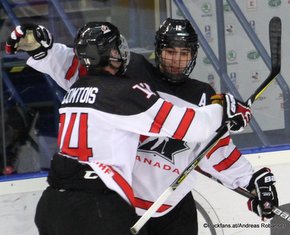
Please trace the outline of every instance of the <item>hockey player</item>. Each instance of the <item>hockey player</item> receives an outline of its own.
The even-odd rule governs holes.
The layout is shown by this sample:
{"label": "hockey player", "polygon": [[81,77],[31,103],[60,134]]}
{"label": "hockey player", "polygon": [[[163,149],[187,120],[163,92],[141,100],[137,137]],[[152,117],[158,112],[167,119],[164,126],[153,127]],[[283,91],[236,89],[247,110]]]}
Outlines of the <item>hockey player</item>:
{"label": "hockey player", "polygon": [[[182,171],[183,169],[198,151],[192,154],[190,153],[194,148],[199,151],[198,145],[195,144],[189,147],[189,143],[180,142],[170,139],[159,139],[159,140],[147,138],[140,146],[134,170],[133,186],[137,197],[135,198],[137,208],[146,209],[163,191],[177,176],[178,172]],[[187,79],[194,66],[197,52],[197,37],[193,29],[190,28],[187,24],[183,28],[184,32],[188,31],[189,37],[180,37],[179,41],[175,31],[163,32],[165,37],[168,32],[172,37],[167,37],[166,45],[172,40],[173,44],[167,47],[167,55],[174,54],[184,55],[189,58],[190,63],[184,63],[191,65],[186,68],[186,74],[182,72],[178,72],[180,66],[175,66],[175,68],[167,71],[163,69],[159,59],[158,63],[161,72],[158,76],[166,79],[161,80],[157,79],[155,85],[158,87],[160,96],[171,97],[172,101],[181,105],[189,105],[189,102],[202,106],[208,103],[210,96],[215,93],[209,86],[194,80]],[[194,202],[190,194],[184,197],[191,188],[193,184],[189,184],[184,190],[177,190],[177,197],[167,205],[163,207],[164,210],[159,211],[158,218],[150,220],[147,227],[151,234],[177,234],[192,234],[197,226],[194,222],[197,218],[193,216],[195,211]],[[244,167],[247,170],[244,175],[246,183],[252,174],[252,170],[248,163],[241,157],[235,146],[232,146],[228,136],[223,139],[229,143],[227,154],[222,153],[225,148],[217,150],[212,156],[222,156],[218,160],[222,162],[223,155],[225,157],[233,150],[233,156],[228,158],[228,163],[238,156],[238,160]],[[72,77],[72,80],[55,79],[65,87],[73,80],[75,75],[71,71],[77,72],[77,66],[74,66],[73,53],[70,54],[71,58],[68,60],[69,53],[61,53],[72,65],[68,71],[66,78]],[[48,56],[41,61],[30,58],[28,64],[32,65],[42,71],[41,63],[45,62],[48,58],[56,55],[65,46],[61,46],[54,53],[48,52]],[[128,66],[127,74],[134,76],[142,74],[140,70],[135,68],[137,58],[140,65],[143,59],[135,56]],[[227,175],[218,174],[225,182],[229,182],[235,187],[242,185],[237,179],[241,176],[241,171],[231,175],[237,177],[230,180]],[[174,46],[174,37],[179,46],[175,47],[175,51],[183,48],[181,52],[175,53],[173,50]],[[182,22],[171,22],[168,20],[172,27],[178,25],[184,26]],[[151,196],[148,196],[152,188],[152,181],[154,181],[154,191]],[[155,53],[162,52],[159,44]],[[177,76],[164,76],[165,73],[174,74]],[[45,66],[46,72],[50,74],[55,75],[50,71]],[[168,169],[163,169],[163,174],[158,164]],[[139,214],[143,214],[143,210],[138,209]],[[66,64],[62,60],[56,62]],[[163,66],[165,68],[164,62],[166,62],[163,57]],[[133,68],[139,72],[134,73]],[[182,200],[176,207],[175,205],[182,199]],[[166,48],[165,43],[161,48]],[[145,169],[147,172],[141,174]],[[66,47],[66,51],[71,50]],[[183,161],[178,161],[182,157]],[[169,167],[173,171],[168,171]],[[52,47],[53,50],[58,47]],[[147,176],[153,177],[147,179]],[[217,171],[213,168],[213,172]],[[156,231],[157,227],[160,231]],[[56,66],[56,71],[59,71]],[[148,162],[153,162],[148,165]]]}
{"label": "hockey player", "polygon": [[[180,106],[186,106],[190,104],[194,107],[207,105],[216,97],[215,92],[209,84],[193,79],[188,78],[195,65],[198,51],[198,36],[188,20],[178,20],[167,18],[160,27],[155,36],[155,58],[159,76],[155,76],[156,88],[160,96]],[[167,138],[145,137],[141,138],[133,173],[133,185],[137,210],[137,214],[143,214],[174,180],[203,148],[208,141],[204,143],[193,144]],[[226,186],[230,188],[243,187],[251,191],[256,189],[258,193],[257,198],[249,200],[248,205],[250,210],[262,217],[273,218],[272,206],[278,206],[278,199],[274,183],[273,175],[268,168],[263,168],[254,173],[253,168],[236,147],[227,132],[219,141],[212,151],[200,162],[199,167],[219,180]],[[155,218],[151,218],[146,224],[149,234],[167,234],[171,235],[184,234],[197,234],[198,226],[195,204],[190,191],[194,186],[194,171],[174,193],[158,211]],[[266,183],[265,179],[273,179]],[[154,191],[150,190],[154,183]]]}

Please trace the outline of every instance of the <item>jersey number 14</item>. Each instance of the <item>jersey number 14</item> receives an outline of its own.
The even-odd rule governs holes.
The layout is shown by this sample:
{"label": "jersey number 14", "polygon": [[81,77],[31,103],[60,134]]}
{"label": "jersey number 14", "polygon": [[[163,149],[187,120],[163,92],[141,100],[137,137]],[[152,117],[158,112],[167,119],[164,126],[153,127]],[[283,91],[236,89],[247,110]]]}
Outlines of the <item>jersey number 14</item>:
{"label": "jersey number 14", "polygon": [[[76,123],[76,119],[77,115],[75,112],[70,115],[70,119],[67,127],[65,133],[64,130],[64,126],[66,115],[67,114],[61,114],[60,117],[60,123],[58,137],[58,146],[60,149],[60,153],[74,157],[76,157],[81,161],[88,161],[89,158],[92,157],[92,148],[88,147],[87,137],[88,135],[87,130],[88,125],[87,127],[88,114],[86,113],[82,113],[80,114],[79,123]],[[70,144],[72,136],[73,130],[76,126],[76,125],[80,125],[78,127],[78,134],[76,137],[74,134],[73,138],[77,138],[77,147],[70,147]],[[63,142],[61,146],[61,141],[63,137]]]}

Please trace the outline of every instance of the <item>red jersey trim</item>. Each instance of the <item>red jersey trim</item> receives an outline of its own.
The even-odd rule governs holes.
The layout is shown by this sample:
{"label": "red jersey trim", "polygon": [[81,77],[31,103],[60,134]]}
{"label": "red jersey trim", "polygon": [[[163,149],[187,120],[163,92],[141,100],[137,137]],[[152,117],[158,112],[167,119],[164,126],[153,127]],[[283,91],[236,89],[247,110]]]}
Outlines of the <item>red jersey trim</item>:
{"label": "red jersey trim", "polygon": [[159,133],[163,125],[171,110],[173,106],[173,104],[168,102],[163,102],[163,103],[160,109],[154,119],[154,121],[151,126],[150,131],[150,132],[155,133]]}
{"label": "red jersey trim", "polygon": [[218,172],[228,169],[231,166],[239,159],[241,155],[240,151],[236,148],[235,148],[229,156],[230,157],[228,157],[219,163],[213,166]]}
{"label": "red jersey trim", "polygon": [[66,81],[67,80],[70,80],[74,74],[76,74],[77,69],[78,71],[79,66],[79,62],[77,57],[76,54],[73,58],[71,65],[68,70],[65,76]]}
{"label": "red jersey trim", "polygon": [[65,118],[65,114],[60,114],[59,121],[59,129],[57,143],[59,148],[61,143],[61,138],[63,131]]}
{"label": "red jersey trim", "polygon": [[139,141],[140,143],[144,142],[148,137],[149,139],[149,136],[141,135],[140,134]]}
{"label": "red jersey trim", "polygon": [[[145,200],[135,197],[135,205],[136,207],[141,209],[148,210],[154,202],[149,201]],[[171,207],[173,206],[164,204],[162,205],[161,205],[157,211],[157,212],[161,213],[159,212],[163,212],[165,211]]]}
{"label": "red jersey trim", "polygon": [[176,131],[173,136],[173,138],[178,139],[183,139],[191,123],[194,118],[195,114],[195,111],[191,109],[187,109]]}
{"label": "red jersey trim", "polygon": [[123,191],[126,196],[132,205],[133,206],[135,207],[135,200],[133,190],[132,188],[122,176],[110,166],[108,166],[114,173],[113,177],[112,177],[114,180],[119,186]]}
{"label": "red jersey trim", "polygon": [[87,70],[84,66],[80,65],[79,70],[79,77],[81,78],[83,76],[87,75]]}
{"label": "red jersey trim", "polygon": [[210,158],[213,153],[218,149],[220,148],[228,145],[230,141],[230,136],[228,136],[224,138],[219,140],[215,146],[210,150],[206,156],[208,157],[206,158]]}

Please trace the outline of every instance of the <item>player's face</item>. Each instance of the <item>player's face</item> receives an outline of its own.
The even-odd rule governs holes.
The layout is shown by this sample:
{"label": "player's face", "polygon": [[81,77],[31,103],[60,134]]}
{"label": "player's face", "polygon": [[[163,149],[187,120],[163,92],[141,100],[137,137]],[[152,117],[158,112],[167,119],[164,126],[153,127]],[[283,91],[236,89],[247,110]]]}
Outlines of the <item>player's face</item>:
{"label": "player's face", "polygon": [[[113,73],[111,74],[116,74],[120,68],[122,64],[122,62],[118,61],[110,60],[110,65],[108,69],[110,70],[109,72]],[[121,57],[118,51],[116,50],[111,50],[111,58],[113,58],[120,59]]]}
{"label": "player's face", "polygon": [[161,58],[162,64],[160,69],[172,74],[179,74],[183,72],[187,65],[190,61],[192,56],[190,48],[182,47],[175,47],[169,48],[163,48],[161,54]]}
{"label": "player's face", "polygon": [[[118,51],[114,49],[112,50],[111,51],[111,58],[113,58],[120,59],[121,57]],[[115,61],[111,60],[110,62],[113,67],[117,69],[120,68],[120,67],[122,63],[119,61]]]}

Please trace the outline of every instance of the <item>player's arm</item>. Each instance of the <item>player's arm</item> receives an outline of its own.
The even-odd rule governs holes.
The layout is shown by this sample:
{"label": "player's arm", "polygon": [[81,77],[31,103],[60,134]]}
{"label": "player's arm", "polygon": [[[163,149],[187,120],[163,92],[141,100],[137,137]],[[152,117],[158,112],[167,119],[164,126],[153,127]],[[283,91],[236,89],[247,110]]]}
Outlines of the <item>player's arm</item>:
{"label": "player's arm", "polygon": [[40,72],[47,74],[54,80],[55,80],[57,84],[65,90],[68,90],[71,86],[79,77],[79,63],[77,58],[72,48],[70,48],[63,44],[54,43],[52,47],[48,52],[46,57],[40,60],[35,60],[31,56],[27,61],[27,65],[35,69]]}
{"label": "player's arm", "polygon": [[[199,165],[202,170],[210,174],[216,178],[220,181],[226,186],[232,189],[239,187],[244,187],[248,184],[251,177],[254,171],[250,163],[241,153],[237,147],[233,142],[230,136],[230,132],[226,132],[220,139],[217,143],[207,155],[207,157],[202,160]],[[204,89],[206,90],[207,100],[207,106],[217,96],[214,90],[211,86],[207,85]],[[203,149],[206,143],[200,145],[198,152]]]}
{"label": "player's arm", "polygon": [[[274,185],[275,181],[272,174],[269,169],[265,168],[255,172],[251,164],[241,153],[235,145],[227,132],[218,142],[207,155],[207,157],[202,159],[199,164],[198,170],[208,173],[212,177],[218,180],[227,187],[233,189],[240,187],[245,188],[258,196],[248,201],[248,209],[263,217],[269,218],[273,217],[272,210],[273,206],[278,206],[278,196]],[[213,90],[209,88],[207,92],[207,101],[209,97],[219,98],[215,95]],[[199,149],[203,149],[204,145],[201,145]]]}
{"label": "player's arm", "polygon": [[[213,148],[207,153],[206,157],[201,161],[199,165],[201,169],[216,178],[229,188],[233,189],[239,187],[244,187],[248,184],[251,177],[254,171],[250,163],[241,153],[230,137],[229,133],[225,133],[219,140]],[[206,142],[200,146],[198,152],[206,146]]]}
{"label": "player's arm", "polygon": [[[118,98],[119,101],[123,100],[125,101],[124,105],[120,105],[116,108],[120,107],[119,113],[124,112],[124,109],[128,108],[127,113],[135,111],[135,115],[125,115],[118,117],[114,121],[116,124],[130,131],[144,135],[153,136],[165,136],[190,142],[197,142],[206,140],[213,135],[223,122],[230,122],[232,117],[228,115],[227,109],[218,104],[214,104],[198,108],[178,107],[160,98],[156,93],[151,91],[149,86],[144,83],[138,83],[140,84],[130,85],[131,91],[121,92]],[[224,105],[236,105],[235,99],[233,98],[223,104]],[[125,105],[130,99],[134,105],[132,108]],[[242,112],[240,113],[232,113],[233,114],[246,115]],[[241,112],[238,108],[235,110]]]}
{"label": "player's arm", "polygon": [[12,32],[6,41],[6,45],[5,49],[7,54],[14,54],[19,51],[23,51],[27,52],[30,56],[27,62],[28,65],[40,72],[48,74],[53,79],[54,79],[59,86],[66,90],[78,79],[79,71],[79,66],[78,61],[72,48],[70,48],[62,44],[57,43],[53,43],[53,37],[50,33],[49,30],[42,26],[34,24],[23,24],[16,27]]}
{"label": "player's arm", "polygon": [[205,158],[200,162],[199,167],[204,171],[208,173],[229,188],[234,189],[238,187],[245,188],[257,197],[248,200],[248,209],[263,218],[271,218],[275,215],[272,211],[273,206],[278,206],[278,197],[275,186],[275,179],[269,168],[263,168],[255,172],[251,165],[232,142],[229,136],[225,135],[219,141],[212,151],[207,154],[207,158]]}

